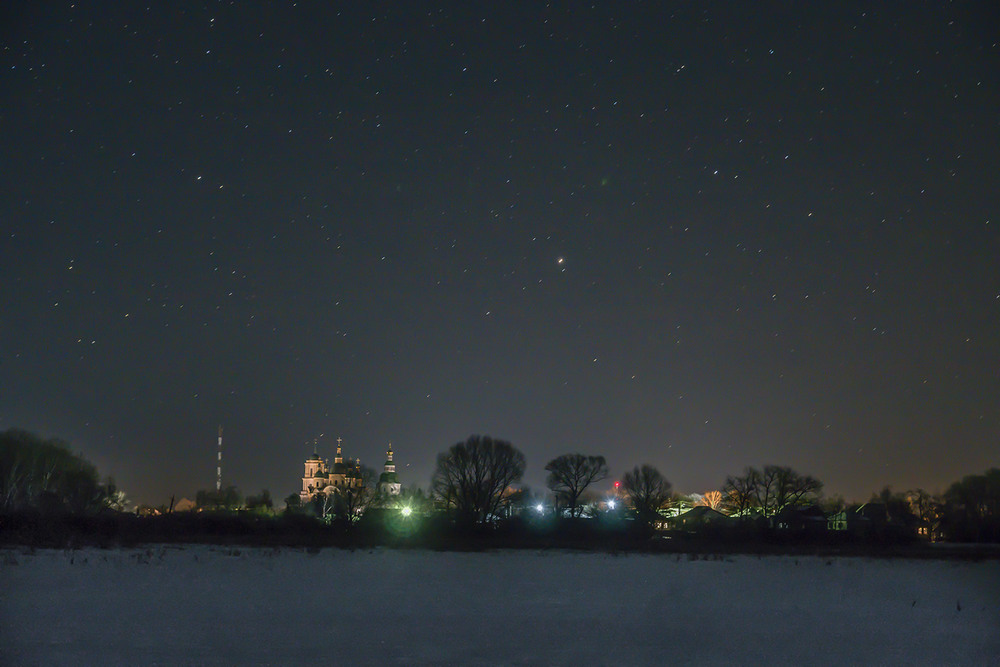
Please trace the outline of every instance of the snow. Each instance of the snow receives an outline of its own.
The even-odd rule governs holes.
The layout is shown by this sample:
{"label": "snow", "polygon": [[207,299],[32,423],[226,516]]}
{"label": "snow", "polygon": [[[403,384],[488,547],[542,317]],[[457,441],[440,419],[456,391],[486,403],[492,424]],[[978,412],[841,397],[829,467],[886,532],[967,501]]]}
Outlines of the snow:
{"label": "snow", "polygon": [[704,559],[672,555],[507,551],[467,553],[380,549],[359,551],[153,546],[139,550],[0,550],[0,665],[144,664],[473,664],[493,665],[828,664],[1000,664],[1000,568],[995,561],[731,556]]}

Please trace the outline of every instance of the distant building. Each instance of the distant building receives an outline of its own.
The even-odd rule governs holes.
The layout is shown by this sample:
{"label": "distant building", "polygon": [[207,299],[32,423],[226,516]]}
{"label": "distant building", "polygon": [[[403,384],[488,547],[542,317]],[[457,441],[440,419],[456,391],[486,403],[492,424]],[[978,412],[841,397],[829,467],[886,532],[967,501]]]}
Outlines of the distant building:
{"label": "distant building", "polygon": [[196,502],[185,497],[177,501],[173,507],[173,512],[181,512],[192,511],[196,509]]}
{"label": "distant building", "polygon": [[671,526],[676,529],[681,530],[693,531],[710,527],[725,527],[730,525],[734,522],[730,517],[705,505],[700,505],[694,507],[687,511],[674,517],[671,522]]}
{"label": "distant building", "polygon": [[827,517],[827,530],[846,533],[856,537],[871,538],[910,538],[919,536],[932,539],[936,536],[929,530],[926,524],[908,510],[895,516],[891,515],[888,507],[884,503],[871,502],[859,505],[853,505]]}
{"label": "distant building", "polygon": [[387,456],[384,466],[384,469],[379,478],[377,485],[377,489],[380,494],[387,495],[399,495],[401,491],[401,484],[398,480],[393,461],[393,452],[391,442],[385,456]]}
{"label": "distant building", "polygon": [[302,481],[302,488],[299,494],[302,503],[306,505],[318,492],[328,494],[341,492],[346,489],[363,487],[360,459],[353,463],[349,460],[345,464],[342,455],[342,440],[338,437],[336,455],[332,467],[328,461],[319,457],[315,450],[311,457],[304,462],[305,469]]}
{"label": "distant building", "polygon": [[790,505],[785,507],[772,518],[772,526],[779,530],[802,534],[820,534],[829,531],[830,519],[819,505]]}

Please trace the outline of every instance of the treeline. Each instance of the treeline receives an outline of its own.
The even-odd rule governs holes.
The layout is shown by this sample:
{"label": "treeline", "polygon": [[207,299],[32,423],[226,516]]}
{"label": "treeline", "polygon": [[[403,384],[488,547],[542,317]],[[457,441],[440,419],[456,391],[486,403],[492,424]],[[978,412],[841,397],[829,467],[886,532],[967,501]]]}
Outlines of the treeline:
{"label": "treeline", "polygon": [[0,433],[0,513],[9,514],[29,510],[36,510],[51,514],[65,513],[82,514],[108,509],[123,510],[127,500],[111,479],[101,482],[96,468],[81,456],[73,453],[66,442],[55,439],[46,440],[26,431],[10,429]]}
{"label": "treeline", "polygon": [[0,434],[0,540],[45,543],[92,538],[102,541],[230,541],[266,544],[405,544],[436,546],[455,540],[488,540],[508,546],[601,546],[650,548],[652,537],[658,548],[708,540],[733,545],[805,543],[835,545],[924,537],[967,542],[1000,542],[1000,468],[964,478],[938,497],[919,490],[897,494],[886,488],[863,504],[847,505],[841,498],[823,498],[821,481],[784,466],[751,467],[726,479],[722,488],[687,497],[674,493],[670,482],[654,467],[643,463],[626,472],[610,491],[595,492],[596,485],[610,476],[604,456],[567,453],[546,464],[548,493],[538,494],[518,486],[526,469],[525,455],[507,441],[474,435],[439,454],[429,493],[412,487],[395,496],[378,492],[373,471],[367,470],[360,485],[317,493],[303,505],[297,493],[286,497],[284,510],[276,509],[267,489],[244,499],[236,487],[199,491],[190,507],[145,508],[140,516],[123,512],[126,499],[110,479],[100,483],[96,468],[59,441],[43,439],[22,431],[10,430]]}
{"label": "treeline", "polygon": [[[961,542],[1000,542],[1000,469],[994,468],[982,475],[971,475],[952,485],[939,497],[920,489],[895,494],[888,486],[864,503],[847,504],[839,497],[823,498],[823,482],[786,466],[747,467],[742,474],[729,476],[721,489],[686,497],[673,492],[671,484],[656,467],[644,463],[625,473],[612,492],[595,496],[589,489],[610,475],[604,456],[569,453],[557,457],[546,464],[547,485],[554,501],[550,510],[555,517],[600,519],[617,516],[635,523],[650,532],[714,535],[747,538],[770,536],[810,538],[816,541],[841,541],[853,538],[900,541],[913,537]],[[439,455],[432,483],[432,497],[438,506],[452,514],[458,526],[481,525],[495,519],[529,515],[536,502],[526,490],[511,491],[512,485],[520,481],[525,469],[525,456],[508,442],[475,435]],[[689,512],[699,506],[712,512]],[[544,500],[537,506],[544,511]]]}
{"label": "treeline", "polygon": [[937,520],[944,535],[950,540],[964,542],[1000,542],[1000,469],[993,468],[981,475],[970,475],[952,484],[939,499],[926,494],[917,498],[918,506],[926,508],[927,514]]}
{"label": "treeline", "polygon": [[26,545],[39,548],[128,547],[150,544],[210,544],[267,547],[368,549],[378,547],[448,550],[519,549],[569,549],[618,553],[635,552],[698,555],[737,553],[836,555],[867,555],[948,558],[998,558],[998,551],[983,547],[939,550],[929,542],[856,536],[849,534],[802,535],[751,526],[721,531],[653,530],[626,512],[608,512],[589,519],[525,513],[472,526],[459,524],[446,512],[432,509],[404,514],[400,508],[370,508],[354,521],[325,521],[305,509],[267,513],[244,510],[190,511],[144,516],[126,512],[45,515],[33,511],[0,516],[0,545]]}

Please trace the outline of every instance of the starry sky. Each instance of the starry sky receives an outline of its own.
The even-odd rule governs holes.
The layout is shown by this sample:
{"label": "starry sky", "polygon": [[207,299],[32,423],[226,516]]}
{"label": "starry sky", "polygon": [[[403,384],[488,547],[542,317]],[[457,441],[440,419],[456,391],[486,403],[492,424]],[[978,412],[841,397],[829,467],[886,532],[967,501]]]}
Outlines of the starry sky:
{"label": "starry sky", "polygon": [[1000,21],[993,3],[602,2],[140,3],[13,1],[0,6],[0,124],[5,138],[0,202],[0,425],[66,439],[139,502],[158,504],[214,486],[217,425],[225,426],[224,480],[249,493],[267,487],[278,500],[299,489],[303,462],[314,446],[331,459],[338,436],[346,454],[380,470],[389,441],[403,482],[427,487],[438,452],[476,432],[509,440],[527,456],[526,485],[542,490],[547,460],[570,451],[606,455],[613,474],[651,462],[683,493],[712,490],[748,465],[782,464],[822,479],[828,493],[863,500],[885,485],[941,491],[952,481],[1000,464]]}

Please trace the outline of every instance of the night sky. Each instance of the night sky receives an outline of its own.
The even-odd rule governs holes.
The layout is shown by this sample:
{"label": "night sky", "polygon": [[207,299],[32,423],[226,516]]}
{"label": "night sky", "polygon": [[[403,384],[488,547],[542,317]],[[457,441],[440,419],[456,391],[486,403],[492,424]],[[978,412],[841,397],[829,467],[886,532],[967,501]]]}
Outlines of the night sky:
{"label": "night sky", "polygon": [[509,440],[528,456],[527,485],[544,489],[544,463],[562,453],[604,454],[614,474],[651,462],[682,492],[705,492],[750,465],[782,464],[820,478],[829,493],[862,500],[885,485],[941,491],[952,481],[1000,464],[1000,25],[994,3],[813,3],[454,3],[4,2],[0,8],[0,123],[4,143],[0,192],[0,429],[18,427],[65,439],[140,502],[159,504],[215,485],[216,426],[225,426],[224,482],[280,499],[300,488],[303,462],[314,446],[331,459],[339,436],[346,455],[380,470],[390,440],[402,481],[427,488],[437,453],[475,432]]}

